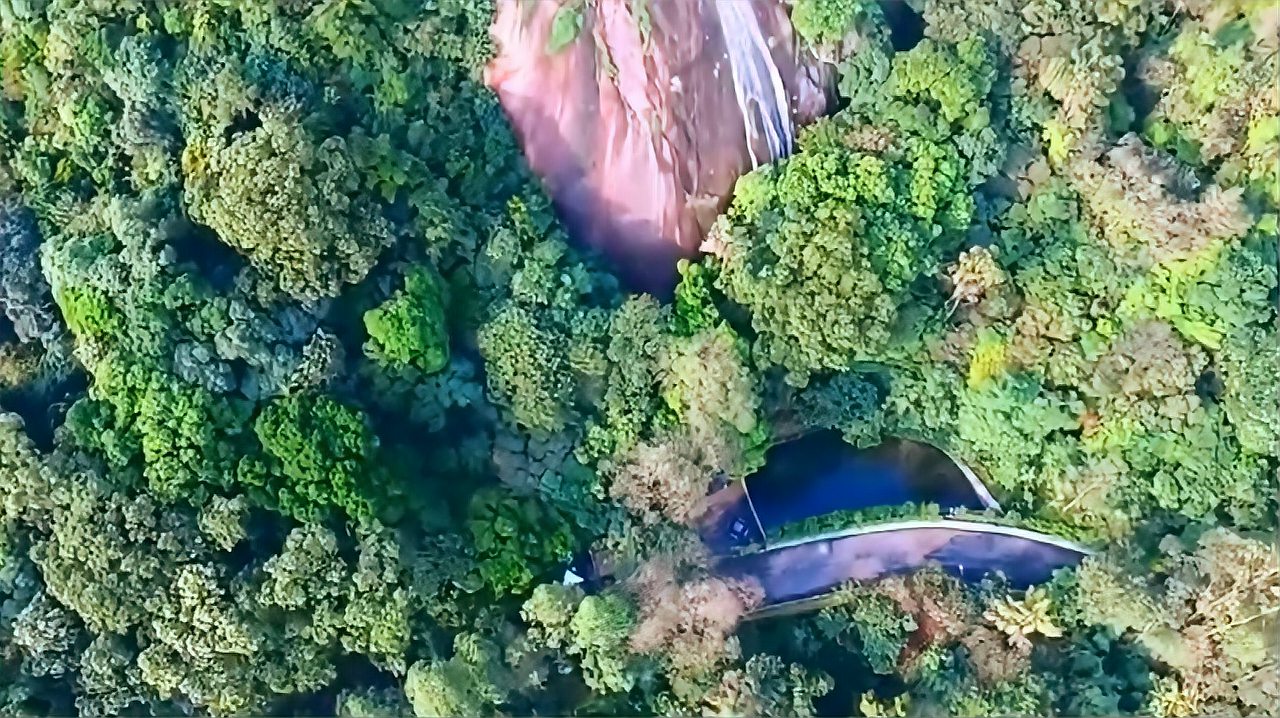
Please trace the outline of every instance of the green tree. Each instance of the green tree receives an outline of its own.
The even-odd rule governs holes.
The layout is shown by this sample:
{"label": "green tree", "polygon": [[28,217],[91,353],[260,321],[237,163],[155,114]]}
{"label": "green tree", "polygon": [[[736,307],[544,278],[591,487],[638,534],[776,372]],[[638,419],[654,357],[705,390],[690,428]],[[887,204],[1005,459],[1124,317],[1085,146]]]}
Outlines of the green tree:
{"label": "green tree", "polygon": [[535,580],[568,559],[573,540],[571,528],[556,509],[533,497],[519,497],[499,488],[479,491],[472,498],[467,519],[467,525],[476,548],[480,574],[498,597],[508,593],[520,595],[534,585]]}
{"label": "green tree", "polygon": [[529,428],[552,432],[562,429],[570,416],[571,380],[568,367],[567,344],[564,336],[545,327],[536,314],[516,304],[508,304],[499,310],[491,321],[481,328],[478,338],[478,345],[486,360],[490,390],[509,405],[517,421]]}
{"label": "green tree", "polygon": [[360,194],[356,169],[343,138],[333,136],[317,142],[301,125],[301,118],[276,108],[264,107],[259,110],[260,127],[225,138],[221,132],[188,144],[183,156],[186,202],[193,218],[213,228],[224,242],[246,255],[263,276],[285,292],[300,299],[315,299],[336,295],[343,285],[359,281],[369,272],[383,248],[392,243],[392,232],[377,205]]}
{"label": "green tree", "polygon": [[382,471],[377,465],[376,440],[363,413],[323,395],[299,394],[274,400],[265,406],[254,423],[254,431],[262,447],[263,455],[242,458],[237,468],[237,480],[244,485],[264,491],[267,500],[282,512],[304,520],[318,518],[331,509],[341,510],[353,518],[365,518],[371,515],[370,497]]}
{"label": "green tree", "polygon": [[416,715],[425,717],[455,715],[491,715],[498,704],[504,702],[513,680],[507,668],[501,664],[501,651],[496,644],[475,634],[459,634],[454,643],[454,655],[446,661],[438,659],[416,663],[410,668],[405,681],[405,692]]}
{"label": "green tree", "polygon": [[883,100],[868,108],[814,124],[801,135],[799,153],[773,166],[756,171],[738,180],[733,205],[708,238],[720,269],[717,284],[729,298],[750,309],[761,356],[786,368],[801,385],[812,371],[849,369],[855,361],[872,359],[888,346],[900,309],[917,277],[937,271],[942,255],[955,249],[973,216],[975,204],[968,190],[995,170],[1001,153],[987,104],[995,71],[983,43],[974,40],[953,47],[926,42],[894,58]]}
{"label": "green tree", "polygon": [[819,629],[826,638],[836,641],[848,649],[864,656],[876,673],[889,674],[895,673],[902,653],[910,636],[918,628],[915,620],[907,614],[889,597],[866,587],[851,586],[841,590],[839,603],[820,612],[817,622]]}
{"label": "green tree", "polygon": [[1280,334],[1264,331],[1254,331],[1229,338],[1220,357],[1224,395],[1223,404],[1241,444],[1246,450],[1266,456],[1280,457],[1280,403],[1274,400],[1280,390],[1280,375],[1275,370],[1280,364]]}
{"label": "green tree", "polygon": [[448,363],[449,345],[442,291],[439,281],[426,269],[415,266],[405,275],[405,287],[382,305],[365,313],[364,321],[369,340],[365,348],[366,352],[377,361],[394,366],[412,366],[427,374],[439,371]]}
{"label": "green tree", "polygon": [[654,422],[659,410],[659,383],[661,367],[665,362],[670,338],[662,330],[671,312],[651,297],[642,295],[628,298],[610,317],[608,345],[605,350],[608,367],[603,394],[598,403],[599,418],[588,421],[586,446],[590,456],[602,459],[623,454],[632,449]]}

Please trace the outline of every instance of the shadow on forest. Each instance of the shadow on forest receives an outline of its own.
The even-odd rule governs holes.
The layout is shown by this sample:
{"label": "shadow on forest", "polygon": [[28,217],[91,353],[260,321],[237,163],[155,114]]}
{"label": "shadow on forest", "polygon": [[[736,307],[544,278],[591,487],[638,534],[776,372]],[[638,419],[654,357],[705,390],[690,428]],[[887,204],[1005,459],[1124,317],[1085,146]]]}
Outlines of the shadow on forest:
{"label": "shadow on forest", "polygon": [[183,222],[168,236],[168,243],[174,250],[177,263],[193,266],[198,274],[205,279],[215,291],[224,292],[232,286],[236,277],[247,264],[246,259],[233,248],[224,243],[212,228],[193,222]]}

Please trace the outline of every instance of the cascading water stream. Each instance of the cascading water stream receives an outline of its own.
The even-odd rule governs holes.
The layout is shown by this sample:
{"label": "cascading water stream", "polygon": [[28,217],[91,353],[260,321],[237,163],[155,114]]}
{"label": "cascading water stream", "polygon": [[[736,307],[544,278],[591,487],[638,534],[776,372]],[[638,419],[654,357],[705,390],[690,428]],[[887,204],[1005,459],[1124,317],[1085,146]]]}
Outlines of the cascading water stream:
{"label": "cascading water stream", "polygon": [[[790,154],[794,145],[794,130],[786,89],[755,14],[750,5],[736,2],[719,2],[713,4],[726,45],[732,75],[734,91],[743,120],[746,135],[745,139],[752,169]],[[754,146],[756,138],[762,131],[769,152],[763,162],[757,157]]]}

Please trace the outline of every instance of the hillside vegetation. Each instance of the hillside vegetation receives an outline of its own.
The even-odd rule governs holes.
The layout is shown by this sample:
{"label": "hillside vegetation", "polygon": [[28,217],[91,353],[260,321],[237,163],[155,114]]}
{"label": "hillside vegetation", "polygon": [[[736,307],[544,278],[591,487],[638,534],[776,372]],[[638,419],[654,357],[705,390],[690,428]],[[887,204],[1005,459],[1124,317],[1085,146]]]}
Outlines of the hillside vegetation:
{"label": "hillside vegetation", "polygon": [[[699,262],[683,263],[673,299],[632,293],[564,234],[481,74],[492,53],[492,2],[456,0],[0,0],[0,714],[11,715],[815,715],[1272,715],[1280,711],[1280,561],[1276,546],[1280,419],[1277,224],[1280,182],[1280,11],[1263,0],[917,0],[925,37],[908,48],[872,0],[793,0],[793,24],[810,48],[837,67],[839,111],[801,131],[795,155],[742,177]],[[966,584],[935,570],[844,587],[817,613],[743,622],[763,601],[758,584],[720,577],[694,530],[710,490],[753,473],[776,440],[827,427],[864,447],[894,436],[931,442],[975,468],[1014,522],[1102,549],[1046,585],[1015,592],[997,576]],[[588,550],[610,557],[617,582],[590,592],[560,583],[569,559]]]}

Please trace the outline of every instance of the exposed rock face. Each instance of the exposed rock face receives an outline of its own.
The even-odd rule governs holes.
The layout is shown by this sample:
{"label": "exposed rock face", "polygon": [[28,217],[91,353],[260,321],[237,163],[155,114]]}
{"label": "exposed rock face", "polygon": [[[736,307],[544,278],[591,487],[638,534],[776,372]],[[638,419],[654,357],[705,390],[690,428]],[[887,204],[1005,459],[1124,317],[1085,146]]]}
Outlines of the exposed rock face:
{"label": "exposed rock face", "polygon": [[826,111],[828,79],[820,64],[798,49],[787,14],[779,0],[635,0],[588,3],[572,17],[582,23],[573,40],[559,50],[547,43],[565,0],[501,3],[493,28],[501,51],[486,70],[486,82],[495,89],[516,130],[532,169],[541,176],[573,236],[608,255],[641,290],[665,291],[673,284],[676,258],[694,255],[713,220],[723,209],[739,175],[791,152],[796,128]]}

